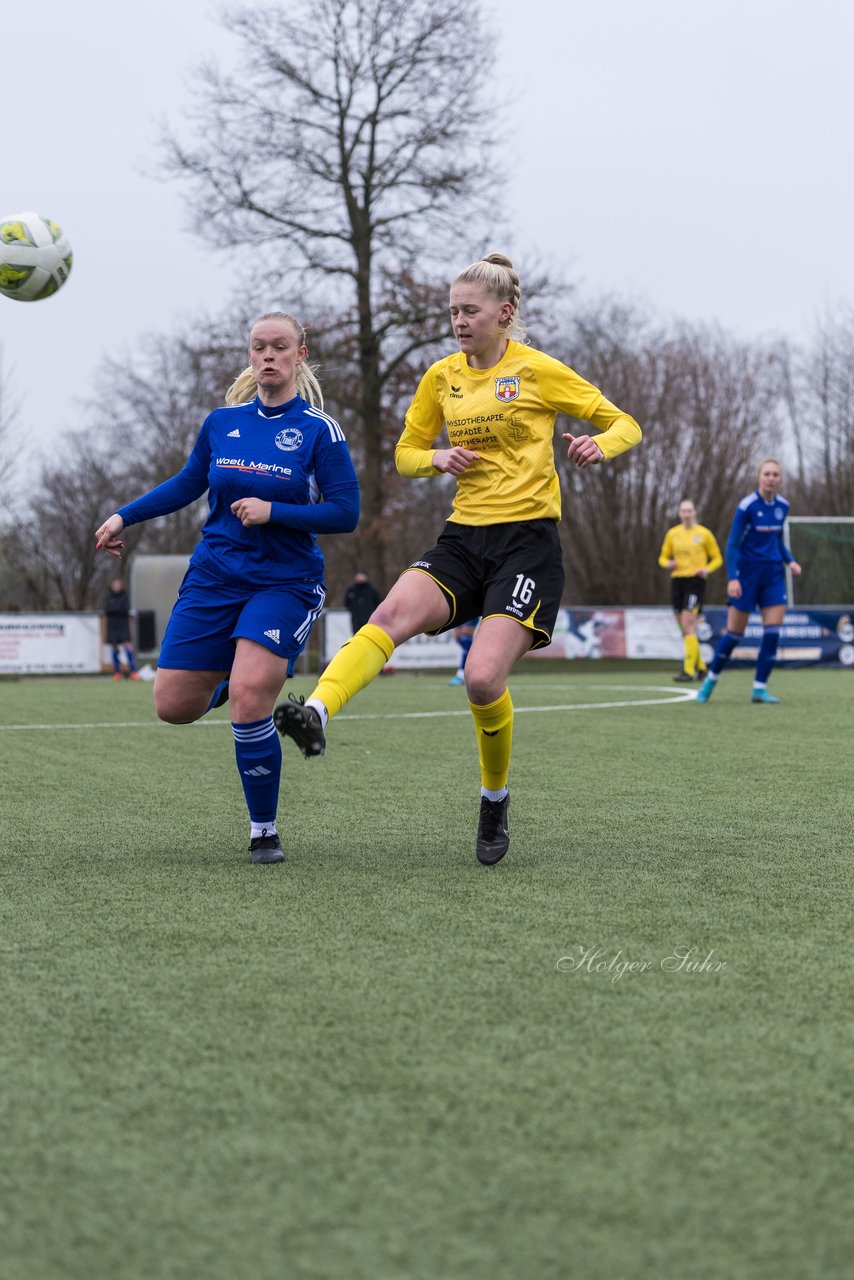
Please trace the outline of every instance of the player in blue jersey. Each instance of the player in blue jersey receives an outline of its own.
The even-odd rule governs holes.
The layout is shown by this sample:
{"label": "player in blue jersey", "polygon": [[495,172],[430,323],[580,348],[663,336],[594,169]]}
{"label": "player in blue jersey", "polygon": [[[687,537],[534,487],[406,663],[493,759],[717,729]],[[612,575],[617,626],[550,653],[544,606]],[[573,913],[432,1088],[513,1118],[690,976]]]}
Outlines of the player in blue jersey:
{"label": "player in blue jersey", "polygon": [[454,676],[447,682],[451,686],[462,686],[465,682],[465,667],[472,644],[476,629],[480,621],[480,617],[476,617],[454,629],[454,635],[459,647],[460,653],[459,664]]}
{"label": "player in blue jersey", "polygon": [[790,505],[778,493],[782,480],[782,468],[775,459],[765,459],[759,467],[757,488],[746,496],[738,505],[726,549],[728,605],[727,629],[719,642],[706,679],[696,695],[698,703],[706,703],[714,692],[718,678],[732,653],[744,636],[750,613],[758,609],[762,616],[763,636],[756,664],[751,700],[755,703],[778,703],[779,699],[768,693],[767,683],[775,658],[787,604],[786,567],[797,577],[802,569],[793,558],[783,538],[783,529]]}
{"label": "player in blue jersey", "polygon": [[323,560],[315,534],[353,531],[359,517],[359,486],[344,436],[337,422],[322,411],[322,393],[308,364],[304,328],[292,317],[276,311],[263,316],[251,327],[248,366],[227,392],[226,405],[208,414],[183,470],[147,494],[120,508],[97,529],[97,547],[118,556],[125,547],[119,536],[127,526],[176,511],[208,493],[210,510],[163,638],[154,688],[155,709],[160,719],[175,724],[195,722],[213,706],[229,701],[238,769],[250,817],[250,858],[253,863],[281,862],[284,856],[276,825],[282,747],[271,717],[276,698],[324,605]]}

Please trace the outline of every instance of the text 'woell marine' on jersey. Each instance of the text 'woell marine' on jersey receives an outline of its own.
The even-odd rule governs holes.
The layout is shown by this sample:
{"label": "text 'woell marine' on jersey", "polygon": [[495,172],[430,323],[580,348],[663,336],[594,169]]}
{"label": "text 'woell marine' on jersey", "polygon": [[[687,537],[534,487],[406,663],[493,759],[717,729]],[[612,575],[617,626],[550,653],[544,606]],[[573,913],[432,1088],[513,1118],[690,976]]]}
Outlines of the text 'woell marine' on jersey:
{"label": "text 'woell marine' on jersey", "polygon": [[698,523],[687,529],[680,523],[666,531],[659,558],[659,566],[666,568],[670,560],[676,560],[676,566],[671,572],[671,578],[696,576],[698,570],[705,568],[710,574],[722,566],[723,560],[717,541],[711,531]]}
{"label": "text 'woell marine' on jersey", "polygon": [[602,433],[595,438],[606,460],[629,449],[642,440],[638,423],[607,400],[598,389],[561,362],[511,339],[499,364],[485,370],[471,368],[463,353],[456,353],[435,363],[423,376],[406,416],[405,427],[394,454],[399,473],[411,478],[438,474],[432,463],[435,442],[444,424],[452,447],[461,446],[479,454],[480,458],[458,477],[451,521],[478,525],[544,518],[559,519],[561,512],[559,481],[554,462],[554,426],[558,411],[589,423]]}
{"label": "text 'woell marine' on jersey", "polygon": [[[266,407],[257,399],[237,406],[217,408],[206,417],[187,462],[180,472],[147,494],[117,511],[127,526],[178,510],[209,492],[210,513],[190,563],[213,570],[220,577],[266,586],[296,581],[322,580],[323,559],[314,534],[352,531],[359,517],[359,485],[343,432],[337,422],[298,395],[280,407]],[[231,503],[248,496],[272,502],[270,522],[245,527],[231,511]]]}
{"label": "text 'woell marine' on jersey", "polygon": [[727,574],[730,580],[738,577],[739,565],[744,562],[781,563],[790,563],[793,557],[784,541],[783,532],[790,505],[784,498],[777,496],[767,503],[756,489],[739,502],[732,525],[726,549]]}

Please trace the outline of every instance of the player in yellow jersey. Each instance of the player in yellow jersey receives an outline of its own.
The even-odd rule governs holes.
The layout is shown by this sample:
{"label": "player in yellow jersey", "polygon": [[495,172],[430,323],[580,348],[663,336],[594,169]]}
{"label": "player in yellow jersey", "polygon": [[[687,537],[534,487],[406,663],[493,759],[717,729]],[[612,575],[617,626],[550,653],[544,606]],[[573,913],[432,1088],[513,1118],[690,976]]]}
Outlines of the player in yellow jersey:
{"label": "player in yellow jersey", "polygon": [[683,671],[674,678],[678,682],[690,682],[705,677],[706,669],[701,656],[697,631],[698,616],[701,612],[708,575],[721,567],[723,560],[717,541],[711,531],[698,523],[695,506],[690,500],[683,500],[679,506],[680,524],[667,530],[658,560],[659,565],[671,571],[671,591],[672,605],[683,636],[684,654]]}
{"label": "player in yellow jersey", "polygon": [[[599,436],[564,434],[569,461],[584,469],[636,446],[642,435],[637,423],[565,364],[525,345],[519,314],[520,281],[508,258],[495,253],[463,271],[450,286],[450,317],[460,351],[435,363],[424,375],[409,408],[395,455],[397,468],[406,478],[450,474],[458,480],[452,512],[436,546],[409,565],[366,624],[337,654],[304,704],[293,699],[277,708],[274,720],[282,733],[293,738],[306,757],[325,753],[325,722],[380,673],[397,645],[420,633],[440,634],[477,615],[482,617],[465,668],[465,681],[479,748],[482,788],[476,855],[481,864],[497,863],[509,848],[508,781],[514,711],[506,683],[513,663],[530,649],[548,644],[561,600],[564,578],[558,527],[561,512],[559,482],[554,460],[553,435],[558,411],[591,423]],[[444,424],[451,447],[435,447]]]}

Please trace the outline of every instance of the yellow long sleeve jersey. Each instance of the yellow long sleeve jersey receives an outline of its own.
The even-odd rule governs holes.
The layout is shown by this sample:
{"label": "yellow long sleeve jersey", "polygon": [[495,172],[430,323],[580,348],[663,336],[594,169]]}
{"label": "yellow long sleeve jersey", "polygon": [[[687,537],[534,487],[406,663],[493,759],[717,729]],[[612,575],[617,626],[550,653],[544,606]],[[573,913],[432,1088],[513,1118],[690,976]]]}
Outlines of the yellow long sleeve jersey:
{"label": "yellow long sleeve jersey", "polygon": [[710,574],[724,563],[717,541],[710,530],[698,524],[687,530],[681,523],[666,532],[659,558],[659,564],[666,569],[670,560],[676,560],[676,567],[671,572],[671,577],[688,577],[695,576],[699,568],[706,568]]}
{"label": "yellow long sleeve jersey", "polygon": [[559,481],[554,462],[553,435],[558,411],[585,421],[602,433],[595,440],[607,460],[639,444],[642,432],[634,419],[606,400],[599,390],[557,359],[511,340],[499,364],[486,370],[471,368],[462,352],[437,361],[423,376],[406,415],[404,430],[395,450],[396,469],[409,479],[440,474],[433,465],[435,442],[444,424],[452,447],[461,446],[481,455],[459,478],[450,520],[473,526],[545,518],[560,519],[561,509]]}

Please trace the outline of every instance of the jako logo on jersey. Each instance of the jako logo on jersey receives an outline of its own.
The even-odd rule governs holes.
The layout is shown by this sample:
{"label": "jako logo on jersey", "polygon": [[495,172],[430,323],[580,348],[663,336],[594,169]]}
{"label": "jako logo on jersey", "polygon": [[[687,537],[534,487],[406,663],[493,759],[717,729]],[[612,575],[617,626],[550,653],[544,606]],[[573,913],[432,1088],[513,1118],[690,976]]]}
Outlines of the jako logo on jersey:
{"label": "jako logo on jersey", "polygon": [[303,442],[303,433],[296,428],[284,428],[275,438],[275,443],[278,448],[284,451],[293,451],[300,447]]}
{"label": "jako logo on jersey", "polygon": [[240,433],[239,428],[237,428],[227,433],[229,438],[240,438]]}
{"label": "jako logo on jersey", "polygon": [[520,377],[516,376],[512,377],[505,376],[495,378],[495,393],[497,398],[503,402],[508,402],[518,398],[520,391]]}
{"label": "jako logo on jersey", "polygon": [[262,634],[274,641],[277,645],[280,644],[280,629],[270,629],[272,630],[267,630]]}

